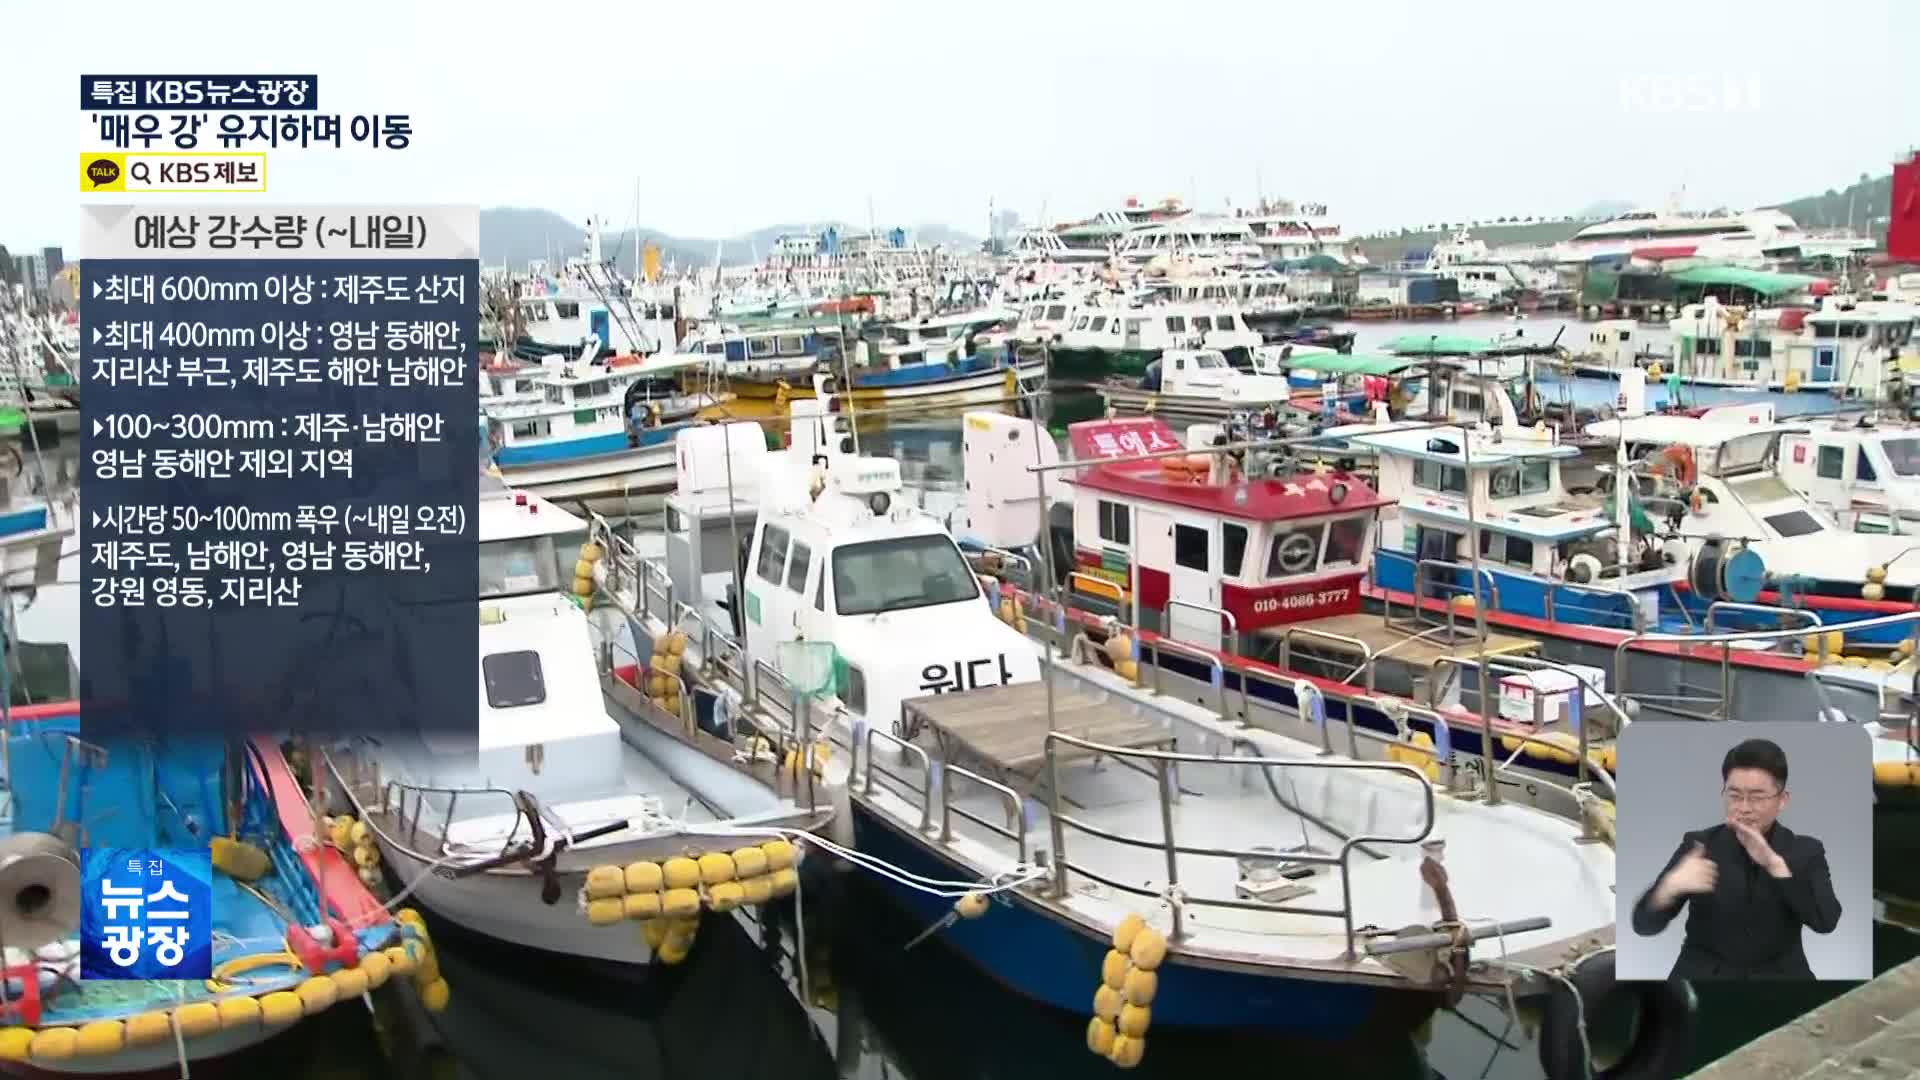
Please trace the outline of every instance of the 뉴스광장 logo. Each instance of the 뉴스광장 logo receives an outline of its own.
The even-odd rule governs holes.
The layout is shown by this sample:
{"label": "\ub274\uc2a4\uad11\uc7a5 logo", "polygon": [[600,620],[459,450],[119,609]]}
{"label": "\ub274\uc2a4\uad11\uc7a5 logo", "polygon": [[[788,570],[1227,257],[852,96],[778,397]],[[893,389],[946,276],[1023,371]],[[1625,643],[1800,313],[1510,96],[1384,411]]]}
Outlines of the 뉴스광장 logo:
{"label": "\ub274\uc2a4\uad11\uc7a5 logo", "polygon": [[122,170],[120,164],[110,158],[101,157],[90,161],[86,167],[86,175],[96,189],[115,182],[120,178]]}
{"label": "\ub274\uc2a4\uad11\uc7a5 logo", "polygon": [[211,857],[209,849],[87,848],[82,855],[81,979],[208,979],[212,971]]}

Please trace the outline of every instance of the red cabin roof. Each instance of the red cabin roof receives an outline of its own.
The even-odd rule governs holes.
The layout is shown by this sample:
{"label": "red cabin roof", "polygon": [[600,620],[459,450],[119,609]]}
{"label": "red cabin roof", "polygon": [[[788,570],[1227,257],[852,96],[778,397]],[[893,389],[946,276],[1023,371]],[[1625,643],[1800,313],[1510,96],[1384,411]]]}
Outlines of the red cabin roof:
{"label": "red cabin roof", "polygon": [[[1168,467],[1182,458],[1106,462],[1083,470],[1072,483],[1094,490],[1216,515],[1254,521],[1282,521],[1372,509],[1390,504],[1358,477],[1342,472],[1317,473],[1305,471],[1288,478],[1266,478],[1222,484],[1195,482],[1189,473]],[[1123,457],[1176,450],[1183,445],[1165,422],[1155,417],[1092,420],[1069,425],[1069,437],[1074,459]]]}

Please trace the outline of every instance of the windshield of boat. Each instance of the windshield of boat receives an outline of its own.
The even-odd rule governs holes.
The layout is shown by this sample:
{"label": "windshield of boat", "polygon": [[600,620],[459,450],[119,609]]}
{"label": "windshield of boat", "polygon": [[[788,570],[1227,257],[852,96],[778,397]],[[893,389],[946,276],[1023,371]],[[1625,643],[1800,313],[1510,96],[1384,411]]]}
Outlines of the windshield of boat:
{"label": "windshield of boat", "polygon": [[479,546],[479,594],[481,599],[555,591],[561,588],[561,576],[553,537],[549,535],[482,542]]}
{"label": "windshield of boat", "polygon": [[1890,467],[1896,475],[1904,477],[1920,476],[1920,437],[1885,438],[1880,444],[1887,456]]}
{"label": "windshield of boat", "polygon": [[836,609],[840,615],[873,614],[971,600],[980,594],[973,573],[950,538],[938,533],[850,544],[836,549],[832,557]]}

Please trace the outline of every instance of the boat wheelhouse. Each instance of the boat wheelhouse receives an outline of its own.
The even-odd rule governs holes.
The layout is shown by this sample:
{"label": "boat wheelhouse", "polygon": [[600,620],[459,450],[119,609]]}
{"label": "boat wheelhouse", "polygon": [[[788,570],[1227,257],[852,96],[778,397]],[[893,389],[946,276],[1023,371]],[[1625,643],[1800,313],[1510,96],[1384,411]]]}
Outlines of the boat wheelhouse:
{"label": "boat wheelhouse", "polygon": [[1810,421],[1804,431],[1783,433],[1779,453],[1780,474],[1788,485],[1834,516],[1843,527],[1861,532],[1920,534],[1920,429],[1903,420],[1876,422],[1870,417],[1847,417],[1831,421]]}
{"label": "boat wheelhouse", "polygon": [[1072,325],[1061,334],[1060,343],[1052,351],[1053,370],[1058,374],[1089,376],[1143,373],[1147,364],[1169,349],[1207,348],[1219,351],[1235,364],[1245,364],[1252,350],[1264,343],[1260,334],[1247,326],[1235,305],[1218,301],[1197,303],[1173,302],[1081,307],[1074,314]]}
{"label": "boat wheelhouse", "polygon": [[1142,266],[1157,260],[1179,257],[1252,264],[1262,262],[1262,251],[1246,221],[1236,218],[1185,214],[1173,220],[1154,223],[1131,229],[1120,241],[1114,255],[1124,263]]}
{"label": "boat wheelhouse", "polygon": [[[1073,542],[1076,572],[1109,581],[1138,599],[1140,625],[1161,628],[1172,638],[1217,647],[1224,629],[1249,640],[1267,628],[1320,615],[1359,611],[1366,552],[1376,512],[1387,503],[1358,478],[1339,472],[1270,476],[1253,463],[1206,455],[1094,464],[1067,479],[1073,488]],[[1068,427],[1076,460],[1110,458],[1206,447],[1225,434],[1217,425],[1195,425],[1183,443],[1163,421],[1145,418],[1088,421]]]}
{"label": "boat wheelhouse", "polygon": [[1823,303],[1817,308],[1748,309],[1724,306],[1711,300],[1681,307],[1671,321],[1673,371],[1684,383],[1835,393],[1871,398],[1888,379],[1909,380],[1920,375],[1920,358],[1904,354],[1912,342],[1918,309],[1908,305],[1869,301],[1850,306]]}

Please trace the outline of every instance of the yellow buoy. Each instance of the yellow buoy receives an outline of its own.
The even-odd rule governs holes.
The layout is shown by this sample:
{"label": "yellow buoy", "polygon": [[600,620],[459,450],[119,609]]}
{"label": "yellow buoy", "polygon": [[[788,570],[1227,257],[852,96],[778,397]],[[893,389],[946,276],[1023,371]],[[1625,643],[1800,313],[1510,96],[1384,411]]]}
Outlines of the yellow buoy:
{"label": "yellow buoy", "polygon": [[175,1021],[184,1035],[193,1038],[210,1034],[218,1030],[220,1026],[218,1010],[214,1003],[202,1001],[182,1005],[175,1010]]}
{"label": "yellow buoy", "polygon": [[1099,1017],[1094,1017],[1089,1020],[1087,1031],[1087,1045],[1090,1051],[1097,1055],[1104,1057],[1110,1053],[1116,1034],[1113,1024]]}
{"label": "yellow buoy", "polygon": [[622,899],[623,916],[628,919],[650,919],[658,917],[662,910],[660,893],[652,892],[630,893]]}
{"label": "yellow buoy", "polygon": [[659,864],[649,861],[637,861],[626,866],[623,873],[623,882],[626,893],[658,892],[664,884],[664,874]]}
{"label": "yellow buoy", "polygon": [[326,975],[317,975],[305,980],[294,991],[300,999],[304,1014],[313,1015],[333,1005],[338,997],[337,987],[331,977]]}
{"label": "yellow buoy", "polygon": [[684,857],[673,857],[666,861],[663,868],[663,878],[665,886],[669,889],[692,889],[700,883],[700,867],[695,859]]}
{"label": "yellow buoy", "polygon": [[701,883],[709,886],[733,880],[735,874],[735,865],[731,856],[723,852],[710,852],[699,856],[698,864]]}
{"label": "yellow buoy", "polygon": [[378,951],[370,951],[359,960],[359,968],[367,974],[369,989],[377,989],[386,982],[391,972],[391,965],[386,955]]}
{"label": "yellow buoy", "polygon": [[1157,976],[1155,972],[1129,968],[1121,989],[1124,999],[1131,1004],[1144,1007],[1151,1005],[1157,990]]}
{"label": "yellow buoy", "polygon": [[784,839],[775,839],[759,845],[767,857],[767,868],[771,871],[778,871],[793,866],[796,860],[796,852],[792,842]]}
{"label": "yellow buoy", "polygon": [[1870,567],[1866,574],[1868,582],[1876,584],[1884,584],[1888,574],[1887,567],[1883,565]]}
{"label": "yellow buoy", "polygon": [[1920,761],[1882,761],[1873,763],[1874,783],[1884,786],[1908,787],[1920,785]]}
{"label": "yellow buoy", "polygon": [[690,953],[690,943],[678,938],[669,936],[655,951],[655,958],[662,963],[670,966],[682,963]]}
{"label": "yellow buoy", "polygon": [[767,856],[764,850],[758,847],[747,847],[738,849],[732,853],[736,876],[742,880],[750,879],[765,873],[768,869]]}
{"label": "yellow buoy", "polygon": [[[682,657],[675,655],[656,656],[654,666],[661,674],[678,677],[682,666]],[[669,690],[674,685],[673,680],[668,681]]]}
{"label": "yellow buoy", "polygon": [[1646,377],[1649,382],[1658,382],[1663,376],[1662,366],[1657,363],[1648,364],[1646,371]]}
{"label": "yellow buoy", "polygon": [[333,846],[342,850],[350,850],[352,846],[351,832],[353,825],[358,824],[351,815],[334,818],[329,830],[329,838]]}
{"label": "yellow buoy", "polygon": [[769,875],[770,889],[770,895],[775,898],[783,897],[791,894],[796,891],[798,881],[797,872],[790,867],[778,870]]}
{"label": "yellow buoy", "polygon": [[669,654],[676,657],[683,655],[688,644],[688,637],[685,632],[676,630],[667,635],[667,645]]}
{"label": "yellow buoy", "polygon": [[1117,991],[1123,986],[1125,977],[1130,965],[1129,955],[1116,950],[1110,950],[1103,959],[1102,968],[1102,984]]}
{"label": "yellow buoy", "polygon": [[1119,1068],[1130,1069],[1139,1065],[1144,1056],[1145,1040],[1124,1035],[1118,1035],[1108,1055],[1109,1060]]}
{"label": "yellow buoy", "polygon": [[331,977],[334,981],[339,998],[345,1000],[360,997],[368,991],[370,985],[367,973],[359,968],[347,968],[332,973]]}
{"label": "yellow buoy", "polygon": [[620,896],[626,891],[624,871],[620,867],[608,865],[592,867],[587,873],[585,885],[586,895],[591,900]]}
{"label": "yellow buoy", "polygon": [[420,990],[420,1001],[428,1011],[436,1013],[443,1011],[448,1005],[450,998],[450,986],[444,978],[437,978]]}
{"label": "yellow buoy", "polygon": [[1129,659],[1120,662],[1115,665],[1115,671],[1121,677],[1131,682],[1139,682],[1139,670],[1138,663]]}
{"label": "yellow buoy", "polygon": [[1879,601],[1885,597],[1885,586],[1878,583],[1868,583],[1862,586],[1861,592],[1862,598],[1871,601]]}
{"label": "yellow buoy", "polygon": [[172,1030],[171,1016],[167,1012],[156,1010],[135,1015],[126,1021],[125,1039],[128,1045],[137,1046],[155,1043],[171,1038]]}
{"label": "yellow buoy", "polygon": [[984,893],[976,891],[965,894],[956,901],[955,910],[963,919],[975,919],[985,914],[989,906],[989,897]]}
{"label": "yellow buoy", "polygon": [[36,1060],[59,1061],[72,1058],[77,1052],[78,1035],[76,1029],[69,1027],[40,1029],[32,1038],[30,1049],[31,1057]]}
{"label": "yellow buoy", "polygon": [[378,866],[380,860],[376,846],[369,844],[354,847],[352,854],[355,862],[359,868],[371,870]]}
{"label": "yellow buoy", "polygon": [[643,940],[650,949],[658,950],[666,940],[668,928],[664,919],[651,919],[643,922],[641,927]]}
{"label": "yellow buoy", "polygon": [[728,881],[710,886],[708,890],[709,905],[716,912],[728,912],[740,906],[745,902],[745,891],[740,882]]}
{"label": "yellow buoy", "polygon": [[425,920],[418,910],[411,908],[403,908],[394,915],[395,921],[404,927],[410,928],[424,940],[429,936]]}
{"label": "yellow buoy", "polygon": [[1119,1015],[1117,1027],[1120,1033],[1135,1038],[1143,1038],[1150,1024],[1150,1008],[1129,1004],[1124,1004]]}
{"label": "yellow buoy", "polygon": [[1096,990],[1093,1002],[1093,1011],[1099,1018],[1110,1021],[1117,1020],[1120,1010],[1125,1003],[1118,991],[1103,983]]}
{"label": "yellow buoy", "polygon": [[382,951],[389,961],[391,973],[403,976],[411,975],[417,968],[418,964],[417,957],[403,946],[391,946]]}
{"label": "yellow buoy", "polygon": [[1144,918],[1139,913],[1129,913],[1116,926],[1111,939],[1113,949],[1123,953],[1129,951],[1136,936],[1146,925]]}
{"label": "yellow buoy", "polygon": [[751,905],[763,904],[769,901],[772,895],[771,876],[762,875],[746,879],[741,882],[745,893],[745,902]]}
{"label": "yellow buoy", "polygon": [[275,991],[262,996],[259,1000],[261,1008],[261,1020],[265,1026],[278,1026],[291,1023],[299,1019],[302,1014],[302,1001],[298,995],[289,991]]}
{"label": "yellow buoy", "polygon": [[1155,971],[1167,953],[1167,944],[1163,935],[1152,927],[1146,927],[1137,935],[1130,948],[1130,957],[1133,966],[1145,971]]}
{"label": "yellow buoy", "polygon": [[672,888],[661,894],[661,912],[669,918],[680,918],[697,914],[700,908],[700,895],[694,888]]}
{"label": "yellow buoy", "polygon": [[103,1020],[83,1024],[76,1033],[76,1051],[78,1055],[88,1057],[103,1056],[121,1051],[125,1044],[125,1027],[119,1020]]}
{"label": "yellow buoy", "polygon": [[35,1030],[24,1027],[8,1027],[0,1030],[0,1060],[23,1061],[28,1059]]}
{"label": "yellow buoy", "polygon": [[252,997],[236,996],[222,999],[217,1005],[223,1030],[249,1028],[260,1023],[262,1011],[259,1001]]}
{"label": "yellow buoy", "polygon": [[1843,652],[1845,639],[1843,631],[1834,630],[1825,632],[1824,639],[1827,652],[1831,655],[1838,656]]}
{"label": "yellow buoy", "polygon": [[587,916],[590,924],[596,926],[611,925],[620,921],[624,916],[624,903],[622,898],[603,898],[590,901],[587,906]]}

